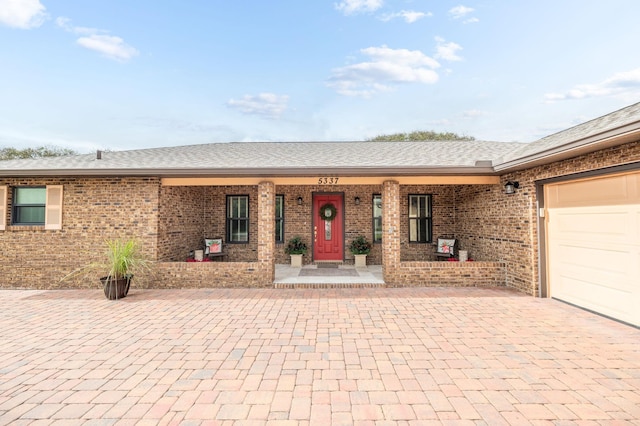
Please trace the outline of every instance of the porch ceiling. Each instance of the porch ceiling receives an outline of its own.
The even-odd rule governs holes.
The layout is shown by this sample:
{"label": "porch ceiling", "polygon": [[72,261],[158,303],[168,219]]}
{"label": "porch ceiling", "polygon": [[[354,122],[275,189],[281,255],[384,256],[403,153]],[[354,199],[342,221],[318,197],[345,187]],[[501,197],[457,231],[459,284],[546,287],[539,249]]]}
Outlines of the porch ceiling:
{"label": "porch ceiling", "polygon": [[[449,185],[496,184],[500,184],[500,176],[492,176],[455,175],[445,176],[344,176],[336,174],[329,175],[336,181],[326,186],[341,185],[380,185],[389,180],[394,180],[403,185],[424,185],[428,184]],[[323,185],[321,180],[330,174],[321,174],[321,176],[307,177],[302,176],[292,177],[204,177],[161,178],[162,186],[218,186],[241,185],[256,185],[265,180],[269,180],[277,185]]]}

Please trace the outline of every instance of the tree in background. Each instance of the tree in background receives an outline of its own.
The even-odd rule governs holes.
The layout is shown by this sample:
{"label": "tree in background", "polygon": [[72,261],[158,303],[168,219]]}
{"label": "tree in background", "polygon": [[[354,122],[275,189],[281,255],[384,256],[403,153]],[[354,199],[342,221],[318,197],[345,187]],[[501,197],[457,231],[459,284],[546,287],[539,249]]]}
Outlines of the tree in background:
{"label": "tree in background", "polygon": [[386,135],[381,135],[371,138],[365,140],[369,141],[474,141],[476,137],[468,136],[461,136],[455,133],[451,132],[418,131],[414,131],[409,133],[398,133]]}
{"label": "tree in background", "polygon": [[77,155],[77,152],[71,149],[58,147],[54,147],[40,146],[42,147],[19,149],[9,147],[5,148],[0,148],[0,160],[25,159],[30,159],[45,157],[55,157],[73,155]]}

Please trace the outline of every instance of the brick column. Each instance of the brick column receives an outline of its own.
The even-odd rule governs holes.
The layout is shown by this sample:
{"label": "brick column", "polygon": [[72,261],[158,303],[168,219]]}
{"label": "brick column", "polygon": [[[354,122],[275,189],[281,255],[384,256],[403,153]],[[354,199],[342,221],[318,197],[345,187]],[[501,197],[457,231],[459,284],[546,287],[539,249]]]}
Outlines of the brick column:
{"label": "brick column", "polygon": [[390,180],[383,183],[382,198],[383,211],[382,212],[382,227],[383,231],[382,242],[382,252],[383,278],[387,284],[393,285],[397,284],[396,274],[400,266],[400,187],[397,181]]}
{"label": "brick column", "polygon": [[268,181],[263,181],[258,184],[258,261],[260,265],[261,274],[261,285],[267,287],[272,286],[275,278],[275,183]]}

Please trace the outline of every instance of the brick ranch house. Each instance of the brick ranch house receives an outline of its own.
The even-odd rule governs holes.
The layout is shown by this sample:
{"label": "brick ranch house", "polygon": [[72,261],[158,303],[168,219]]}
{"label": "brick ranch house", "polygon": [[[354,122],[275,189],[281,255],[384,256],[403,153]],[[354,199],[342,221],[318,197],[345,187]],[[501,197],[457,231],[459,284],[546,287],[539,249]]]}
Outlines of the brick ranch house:
{"label": "brick ranch house", "polygon": [[[346,248],[358,234],[376,241],[367,263],[381,265],[387,286],[507,286],[537,297],[555,297],[638,325],[640,321],[640,103],[528,144],[477,141],[407,142],[220,143],[0,162],[0,288],[31,288],[90,287],[96,284],[74,280],[61,283],[59,278],[103,252],[104,238],[135,237],[141,241],[147,254],[158,261],[157,276],[142,286],[158,288],[183,287],[273,286],[275,265],[289,263],[283,243],[299,234],[310,247],[304,263],[329,260],[353,263],[353,257]],[[454,237],[474,262],[437,262],[434,255],[436,237]],[[188,253],[203,246],[204,238],[223,237],[224,262],[185,263]],[[319,216],[319,207],[328,203],[336,207],[335,218],[329,226]],[[46,212],[36,224],[20,218],[32,207]],[[514,194],[505,194],[506,182],[519,183]],[[334,240],[331,250],[321,251],[321,240]]]}

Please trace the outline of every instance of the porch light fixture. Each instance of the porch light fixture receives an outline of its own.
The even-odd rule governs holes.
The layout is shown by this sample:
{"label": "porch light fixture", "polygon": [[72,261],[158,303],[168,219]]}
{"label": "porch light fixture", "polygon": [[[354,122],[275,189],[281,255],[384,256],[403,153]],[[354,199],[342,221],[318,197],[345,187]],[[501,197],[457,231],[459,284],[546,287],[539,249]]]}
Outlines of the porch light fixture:
{"label": "porch light fixture", "polygon": [[360,203],[360,199],[357,195],[354,200],[355,204],[355,205],[359,205]]}
{"label": "porch light fixture", "polygon": [[303,199],[300,195],[297,199],[297,203],[298,205],[302,205]]}
{"label": "porch light fixture", "polygon": [[513,181],[508,181],[505,185],[505,194],[514,194],[519,187],[519,182],[517,181],[511,182]]}

